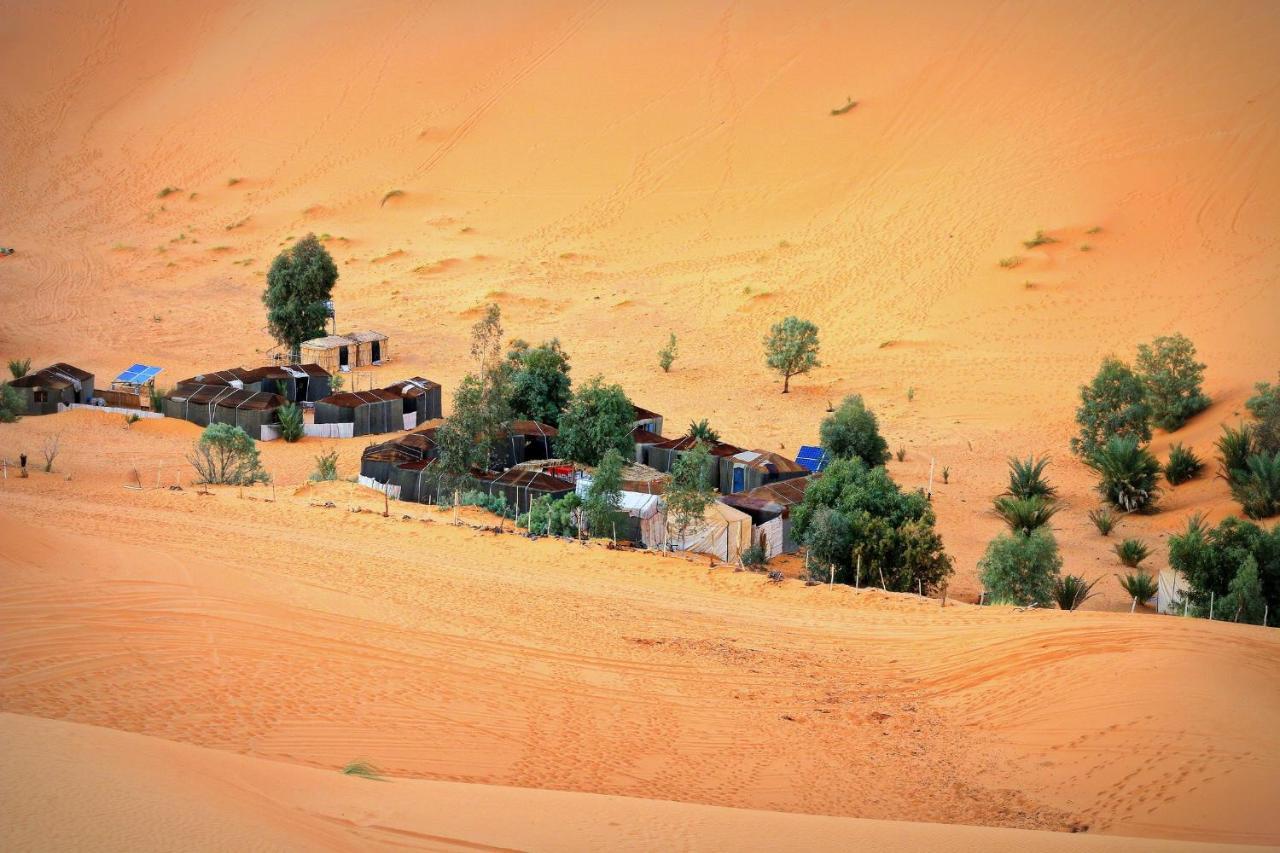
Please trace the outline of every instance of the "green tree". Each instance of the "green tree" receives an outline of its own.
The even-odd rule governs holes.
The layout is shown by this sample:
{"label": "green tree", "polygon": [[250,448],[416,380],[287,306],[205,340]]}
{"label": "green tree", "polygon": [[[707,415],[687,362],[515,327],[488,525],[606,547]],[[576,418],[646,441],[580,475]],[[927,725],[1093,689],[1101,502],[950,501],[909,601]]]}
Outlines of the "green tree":
{"label": "green tree", "polygon": [[507,357],[510,374],[510,406],[513,418],[531,420],[555,426],[559,423],[561,414],[570,402],[572,396],[569,357],[562,349],[558,339],[553,339],[534,348],[519,339],[513,343]]}
{"label": "green tree", "polygon": [[[1168,537],[1169,565],[1186,579],[1185,605],[1192,613],[1203,616],[1208,614],[1211,598],[1219,604],[1232,593],[1232,586],[1240,572],[1250,564],[1254,565],[1263,601],[1269,602],[1272,613],[1280,603],[1280,523],[1268,530],[1258,525],[1235,517],[1227,517],[1215,527],[1208,526],[1201,515],[1190,517],[1183,532]],[[1252,579],[1247,577],[1236,585],[1236,592],[1246,592],[1253,584]],[[1223,610],[1215,604],[1215,617],[1224,614]]]}
{"label": "green tree", "polygon": [[1196,361],[1196,350],[1191,341],[1181,334],[1156,337],[1151,343],[1139,345],[1135,367],[1147,390],[1147,399],[1155,425],[1169,432],[1179,429],[1190,417],[1209,407],[1211,400],[1201,389],[1205,365]]}
{"label": "green tree", "polygon": [[19,392],[7,383],[0,383],[0,423],[14,423],[22,417],[24,410],[24,405],[22,397]]}
{"label": "green tree", "polygon": [[683,542],[689,530],[701,522],[709,505],[715,498],[715,493],[706,482],[706,470],[712,458],[708,449],[702,442],[697,442],[692,449],[680,456],[672,468],[670,481],[663,496],[668,529],[674,531],[676,540]]}
{"label": "green tree", "polygon": [[269,475],[261,466],[258,451],[254,442],[242,428],[224,423],[214,423],[205,428],[188,455],[188,459],[194,468],[201,483],[243,485],[269,481]]}
{"label": "green tree", "polygon": [[978,563],[981,581],[995,599],[1006,599],[1022,604],[1034,602],[1042,607],[1053,603],[1054,587],[1063,563],[1055,539],[1047,529],[1041,527],[1030,534],[1018,533],[1001,534],[989,544],[984,556]]}
{"label": "green tree", "polygon": [[475,365],[475,370],[462,378],[454,395],[452,412],[438,430],[436,436],[438,451],[437,468],[442,487],[451,493],[460,489],[473,468],[484,470],[490,467],[494,450],[503,438],[512,419],[509,401],[511,373],[501,355],[503,333],[499,306],[490,303],[483,317],[472,326],[471,352]]}
{"label": "green tree", "polygon": [[609,449],[615,449],[625,457],[634,453],[634,443],[631,436],[634,420],[634,407],[620,386],[606,383],[597,375],[578,390],[568,408],[562,413],[557,440],[557,451],[560,456],[587,465],[598,465]]}
{"label": "green tree", "polygon": [[531,501],[529,512],[517,519],[517,525],[528,529],[532,534],[576,537],[578,532],[575,520],[581,502],[575,493],[570,493],[557,500],[553,500],[550,495],[544,495]]}
{"label": "green tree", "polygon": [[13,378],[18,379],[23,377],[29,372],[31,363],[30,357],[21,359],[9,359],[8,366]]}
{"label": "green tree", "polygon": [[1114,358],[1107,358],[1090,384],[1080,388],[1081,403],[1075,416],[1080,428],[1079,435],[1071,440],[1071,450],[1082,456],[1088,456],[1114,436],[1135,436],[1140,443],[1151,439],[1151,411],[1144,382],[1129,366]]}
{"label": "green tree", "polygon": [[1280,452],[1280,381],[1274,384],[1259,381],[1255,386],[1256,394],[1247,400],[1246,407],[1257,420],[1252,429],[1252,433],[1258,449],[1270,452]]}
{"label": "green tree", "polygon": [[660,366],[664,373],[669,371],[678,355],[677,346],[677,339],[675,334],[671,332],[668,342],[658,353]]}
{"label": "green tree", "polygon": [[865,406],[861,395],[852,395],[844,399],[839,408],[822,422],[820,429],[820,438],[822,446],[833,459],[859,459],[868,467],[882,466],[890,457],[886,440],[879,434],[876,416]]}
{"label": "green tree", "polygon": [[689,430],[687,434],[691,437],[699,439],[709,444],[717,444],[720,440],[720,434],[710,426],[708,419],[705,418],[696,422],[691,422]]}
{"label": "green tree", "polygon": [[818,359],[819,346],[818,327],[811,322],[791,316],[772,326],[770,332],[764,339],[767,366],[784,377],[784,394],[789,392],[789,381],[792,376],[805,374],[822,365]]}
{"label": "green tree", "polygon": [[622,482],[624,458],[615,448],[610,448],[605,454],[592,477],[588,492],[582,507],[587,526],[593,536],[600,537],[609,536],[617,519],[621,502]]}
{"label": "green tree", "polygon": [[281,407],[278,411],[281,437],[288,443],[294,443],[301,439],[304,433],[304,424],[303,413],[296,403],[290,402]]}
{"label": "green tree", "polygon": [[276,256],[267,275],[267,286],[261,298],[267,309],[268,329],[274,338],[289,350],[291,358],[297,360],[299,346],[303,341],[324,335],[327,314],[325,302],[331,299],[332,289],[338,277],[338,270],[327,250],[312,233]]}
{"label": "green tree", "polygon": [[[936,520],[928,500],[920,490],[903,492],[882,466],[869,468],[859,459],[836,459],[807,487],[803,501],[792,509],[792,536],[822,554],[821,562],[835,566],[837,583],[856,583],[858,558],[862,564],[861,578],[869,583],[883,578],[884,587],[892,591],[934,590],[952,573],[952,561],[944,550],[935,526]],[[820,509],[835,510],[840,517],[824,514],[822,522],[817,521]],[[844,547],[846,528],[848,548]]]}

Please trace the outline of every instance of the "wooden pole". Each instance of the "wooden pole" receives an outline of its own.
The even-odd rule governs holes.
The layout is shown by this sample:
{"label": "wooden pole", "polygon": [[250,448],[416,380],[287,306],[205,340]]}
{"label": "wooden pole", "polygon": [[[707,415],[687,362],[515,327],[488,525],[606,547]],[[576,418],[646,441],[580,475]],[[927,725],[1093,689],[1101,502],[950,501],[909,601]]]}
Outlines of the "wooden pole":
{"label": "wooden pole", "polygon": [[932,485],[936,461],[936,458],[931,456],[928,484],[928,489],[927,493],[930,497],[932,493]]}
{"label": "wooden pole", "polygon": [[834,575],[835,571],[834,562],[830,566],[830,573],[829,588],[833,590],[834,580]]}
{"label": "wooden pole", "polygon": [[948,586],[944,583],[942,588],[941,607],[945,608],[947,599]]}
{"label": "wooden pole", "polygon": [[1211,601],[1209,614],[1209,618],[1212,622],[1214,615],[1214,593],[1215,592],[1211,591]]}
{"label": "wooden pole", "polygon": [[861,551],[857,554],[856,561],[855,588],[860,588],[860,576],[862,557]]}
{"label": "wooden pole", "polygon": [[879,573],[882,585],[882,590],[887,591],[887,586],[884,579],[882,567],[877,563],[877,568]]}
{"label": "wooden pole", "polygon": [[388,490],[385,486],[382,490],[384,495],[384,512],[383,514],[384,518],[389,516],[389,497]]}
{"label": "wooden pole", "polygon": [[1135,612],[1138,599],[1139,598],[1135,595],[1132,602],[1131,607],[1131,615]]}

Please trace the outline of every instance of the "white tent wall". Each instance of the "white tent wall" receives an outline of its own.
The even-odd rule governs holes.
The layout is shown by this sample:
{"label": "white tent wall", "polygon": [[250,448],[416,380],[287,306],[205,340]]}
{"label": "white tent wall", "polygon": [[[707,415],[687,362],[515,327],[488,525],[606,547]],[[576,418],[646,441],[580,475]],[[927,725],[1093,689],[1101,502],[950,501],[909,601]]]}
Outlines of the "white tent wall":
{"label": "white tent wall", "polygon": [[743,551],[752,544],[752,524],[750,516],[718,502],[714,502],[708,507],[702,523],[696,528],[688,531],[682,540],[669,531],[669,544],[672,549],[704,553],[726,562],[736,562]]}
{"label": "white tent wall", "polygon": [[766,559],[770,559],[785,552],[785,535],[784,520],[782,516],[777,516],[769,521],[754,527],[752,537],[753,544],[764,547]]}

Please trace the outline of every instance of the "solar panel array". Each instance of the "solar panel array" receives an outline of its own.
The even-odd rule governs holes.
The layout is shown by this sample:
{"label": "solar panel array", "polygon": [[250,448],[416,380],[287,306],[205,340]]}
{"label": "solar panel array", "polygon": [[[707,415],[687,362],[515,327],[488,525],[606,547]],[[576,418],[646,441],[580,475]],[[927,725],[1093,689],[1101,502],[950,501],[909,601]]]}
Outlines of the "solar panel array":
{"label": "solar panel array", "polygon": [[800,446],[795,462],[810,472],[821,472],[826,468],[829,462],[829,457],[823,448],[816,446]]}
{"label": "solar panel array", "polygon": [[142,364],[134,364],[124,371],[117,377],[115,381],[123,383],[137,384],[141,385],[151,381],[161,372],[163,368],[144,365]]}

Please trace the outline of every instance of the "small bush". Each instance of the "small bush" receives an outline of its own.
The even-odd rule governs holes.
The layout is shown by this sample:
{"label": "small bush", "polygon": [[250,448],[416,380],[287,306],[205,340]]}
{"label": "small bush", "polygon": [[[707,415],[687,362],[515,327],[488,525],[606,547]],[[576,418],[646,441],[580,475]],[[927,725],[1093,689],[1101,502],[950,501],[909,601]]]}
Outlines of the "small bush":
{"label": "small bush", "polygon": [[1246,407],[1257,421],[1253,428],[1254,438],[1259,450],[1271,452],[1280,451],[1280,381],[1274,384],[1262,382],[1255,384],[1256,394],[1247,400]]}
{"label": "small bush", "polygon": [[45,465],[43,470],[47,473],[51,473],[56,459],[60,452],[60,433],[45,437],[42,448],[42,453],[45,459]]}
{"label": "small bush", "polygon": [[337,467],[338,459],[338,450],[332,450],[326,453],[320,454],[315,457],[316,467],[310,476],[311,481],[335,481],[339,479]]}
{"label": "small bush", "polygon": [[1246,469],[1248,458],[1256,453],[1258,449],[1255,441],[1253,425],[1243,424],[1234,429],[1224,425],[1222,434],[1214,444],[1218,451],[1219,467],[1219,476],[1231,483],[1235,480],[1238,474]]}
{"label": "small bush", "polygon": [[496,515],[507,516],[509,507],[504,494],[491,494],[477,490],[463,492],[460,497],[460,506],[475,506],[486,510]]}
{"label": "small bush", "polygon": [[348,763],[340,771],[343,775],[354,776],[376,781],[381,781],[383,777],[376,767],[369,762],[359,760]]}
{"label": "small bush", "polygon": [[569,536],[578,536],[578,529],[575,519],[576,510],[581,506],[581,501],[576,494],[571,493],[557,500],[552,500],[550,496],[545,495],[535,499],[530,504],[530,511],[517,519],[517,524],[538,535]]}
{"label": "small bush", "polygon": [[942,479],[944,484],[949,484],[949,466],[944,466],[942,470]]}
{"label": "small bush", "polygon": [[1083,604],[1087,599],[1093,596],[1092,590],[1100,578],[1088,583],[1079,575],[1065,575],[1055,580],[1053,587],[1053,598],[1061,610],[1073,611]]}
{"label": "small bush", "polygon": [[1110,508],[1104,507],[1092,510],[1088,513],[1088,517],[1095,526],[1101,535],[1105,536],[1109,535],[1117,524],[1117,518]]}
{"label": "small bush", "polygon": [[983,558],[978,563],[982,582],[996,599],[1006,598],[1023,605],[1034,602],[1042,606],[1047,605],[1053,600],[1054,581],[1060,571],[1062,562],[1055,539],[1046,529],[1039,529],[1028,535],[1018,533],[1002,534],[990,543]]}
{"label": "small bush", "polygon": [[394,189],[387,192],[381,199],[380,206],[384,206],[390,200],[394,198],[403,197],[406,193],[402,190],[398,189]]}
{"label": "small bush", "polygon": [[710,426],[709,420],[704,418],[699,421],[691,422],[687,435],[693,438],[699,439],[709,444],[714,444],[720,441],[720,436],[718,432]]}
{"label": "small bush", "polygon": [[1044,475],[1050,458],[1029,456],[1024,460],[1012,457],[1008,460],[1009,472],[1009,486],[1003,494],[1017,498],[1041,498],[1051,501],[1056,495],[1057,489],[1050,485]]}
{"label": "small bush", "polygon": [[1151,554],[1148,546],[1140,540],[1132,538],[1127,538],[1113,546],[1114,550],[1123,565],[1132,568],[1136,568]]}
{"label": "small bush", "polygon": [[909,402],[913,402],[915,395],[915,388],[910,386],[907,390],[907,398]]}
{"label": "small bush", "polygon": [[278,413],[281,437],[288,443],[295,443],[304,436],[304,424],[302,411],[296,403],[290,402],[279,408]]}
{"label": "small bush", "polygon": [[889,458],[887,442],[880,434],[875,414],[868,409],[860,395],[854,395],[844,399],[837,410],[822,421],[820,428],[821,445],[832,458],[839,459],[859,458],[868,468],[882,466]]}
{"label": "small bush", "polygon": [[188,455],[188,460],[196,471],[198,482],[212,484],[248,485],[269,480],[269,474],[261,467],[259,454],[254,442],[242,428],[224,423],[215,423],[206,427]]}
{"label": "small bush", "polygon": [[1236,471],[1230,485],[1232,496],[1240,504],[1245,515],[1253,519],[1269,518],[1280,512],[1280,451],[1270,454],[1263,452],[1249,456],[1244,469]]}
{"label": "small bush", "polygon": [[1137,598],[1138,604],[1144,604],[1151,599],[1156,596],[1158,589],[1156,580],[1148,573],[1144,571],[1139,571],[1135,573],[1127,573],[1123,576],[1116,575],[1117,579],[1122,587],[1131,598]]}
{"label": "small bush", "polygon": [[1018,256],[1009,256],[999,260],[999,267],[1006,269],[1011,269],[1020,265],[1023,259]]}
{"label": "small bush", "polygon": [[167,395],[167,391],[152,384],[148,388],[148,393],[151,412],[163,413],[163,401]]}
{"label": "small bush", "polygon": [[905,461],[906,451],[904,446],[900,446],[896,453],[896,457],[897,461],[901,462]]}
{"label": "small bush", "polygon": [[0,383],[0,423],[14,423],[22,417],[24,410],[23,400],[19,392],[7,383]]}
{"label": "small bush", "polygon": [[1157,484],[1161,466],[1149,450],[1139,445],[1136,435],[1123,437],[1113,437],[1101,448],[1092,453],[1086,460],[1086,464],[1098,474],[1100,480],[1097,488],[1104,498],[1118,508],[1128,512],[1152,512],[1158,499]]}
{"label": "small bush", "polygon": [[1059,240],[1046,234],[1041,230],[1037,230],[1034,236],[1029,240],[1023,241],[1024,248],[1032,249],[1042,245],[1057,243]]}
{"label": "small bush", "polygon": [[1170,448],[1169,455],[1163,469],[1166,480],[1172,485],[1178,485],[1194,478],[1203,469],[1203,463],[1193,451],[1184,447],[1180,442]]}
{"label": "small bush", "polygon": [[755,571],[762,571],[767,563],[767,558],[764,549],[757,545],[753,545],[742,551],[741,556],[743,565],[750,570]]}
{"label": "small bush", "polygon": [[1011,532],[1027,534],[1046,526],[1059,509],[1057,505],[1041,497],[1022,498],[1003,496],[997,498],[994,503],[995,510],[1008,525]]}
{"label": "small bush", "polygon": [[677,339],[675,334],[671,333],[667,344],[660,350],[658,354],[660,366],[664,373],[669,372],[678,354],[677,347]]}
{"label": "small bush", "polygon": [[31,363],[30,357],[21,359],[9,359],[8,366],[13,378],[18,379],[26,375],[29,371]]}
{"label": "small bush", "polygon": [[157,193],[157,198],[162,199],[167,197],[167,196],[181,192],[181,189],[173,186],[166,186]]}

